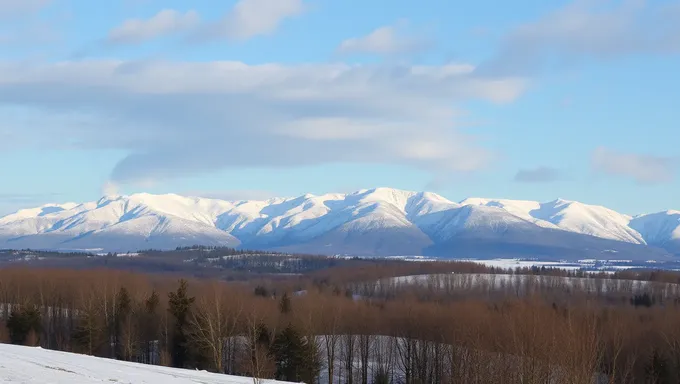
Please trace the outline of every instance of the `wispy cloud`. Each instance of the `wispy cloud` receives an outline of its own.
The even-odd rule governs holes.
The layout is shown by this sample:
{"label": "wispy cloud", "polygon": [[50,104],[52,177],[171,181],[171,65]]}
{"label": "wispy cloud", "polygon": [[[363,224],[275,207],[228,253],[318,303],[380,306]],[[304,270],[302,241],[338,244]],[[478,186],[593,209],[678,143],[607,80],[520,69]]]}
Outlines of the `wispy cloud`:
{"label": "wispy cloud", "polygon": [[366,54],[389,55],[412,53],[423,49],[429,46],[429,41],[424,38],[411,36],[405,31],[407,23],[404,21],[393,26],[384,26],[376,29],[365,36],[350,38],[342,42],[337,49],[337,53],[345,55],[352,54]]}
{"label": "wispy cloud", "polygon": [[23,15],[41,10],[52,2],[52,0],[0,0],[0,19],[4,19],[10,17],[14,17],[18,15]]}
{"label": "wispy cloud", "polygon": [[196,11],[190,10],[183,13],[172,9],[165,9],[148,19],[130,19],[125,21],[119,26],[111,30],[108,35],[107,40],[109,43],[122,44],[135,44],[163,36],[184,32],[196,27],[200,22],[200,16]]}
{"label": "wispy cloud", "polygon": [[578,0],[537,20],[517,26],[504,37],[497,55],[483,66],[482,70],[498,73],[514,73],[532,71],[542,68],[547,65],[564,65],[578,63],[591,58],[605,60],[637,54],[680,54],[680,25],[677,21],[680,17],[680,4],[676,2],[649,2],[642,0],[626,0],[618,2],[591,0]]}
{"label": "wispy cloud", "polygon": [[286,19],[302,14],[306,8],[305,3],[301,0],[240,0],[223,18],[216,22],[204,24],[194,37],[198,40],[208,40],[225,39],[237,41],[246,40],[258,36],[271,34],[277,30]]}
{"label": "wispy cloud", "polygon": [[184,12],[172,9],[164,9],[148,19],[129,19],[110,31],[106,40],[108,43],[123,44],[136,44],[157,38],[175,35],[183,36],[193,42],[200,42],[224,39],[234,41],[243,41],[257,36],[272,34],[278,29],[285,19],[301,14],[305,9],[305,5],[302,0],[241,0],[222,17],[215,21],[203,20],[197,11],[191,10]]}
{"label": "wispy cloud", "polygon": [[44,17],[38,13],[52,3],[52,1],[46,0],[0,0],[0,45],[5,49],[18,49],[22,51],[44,50],[44,45],[54,43],[60,41],[62,37],[60,32],[55,26],[55,16]]}
{"label": "wispy cloud", "polygon": [[676,175],[679,163],[677,158],[637,154],[614,151],[603,147],[599,147],[593,152],[591,164],[594,170],[601,173],[617,176],[630,178],[641,184],[652,184],[668,182],[672,181]]}
{"label": "wispy cloud", "polygon": [[561,176],[561,172],[557,169],[549,167],[542,166],[537,168],[529,169],[523,169],[518,171],[514,177],[514,181],[518,182],[527,183],[542,183],[553,182],[559,180]]}
{"label": "wispy cloud", "polygon": [[[465,65],[419,66],[321,64],[287,66],[274,64],[250,65],[238,62],[138,62],[90,60],[49,64],[0,64],[0,102],[40,108],[61,116],[62,124],[32,124],[16,131],[15,142],[43,140],[53,147],[118,149],[131,153],[116,165],[111,176],[112,182],[121,183],[152,179],[158,180],[237,166],[288,167],[336,162],[401,163],[437,172],[469,172],[486,166],[492,154],[478,143],[474,135],[458,130],[456,105],[471,100],[501,103],[512,101],[524,92],[526,84],[522,78],[486,78],[478,76]],[[53,122],[55,118],[48,114],[44,118]],[[78,137],[76,144],[68,138]]]}

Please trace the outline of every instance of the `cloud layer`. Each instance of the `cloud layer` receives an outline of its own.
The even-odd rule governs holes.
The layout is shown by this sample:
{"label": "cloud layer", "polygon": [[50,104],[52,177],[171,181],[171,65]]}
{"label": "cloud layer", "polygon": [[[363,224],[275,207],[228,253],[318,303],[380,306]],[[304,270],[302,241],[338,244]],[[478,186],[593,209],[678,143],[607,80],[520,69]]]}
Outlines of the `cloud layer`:
{"label": "cloud layer", "polygon": [[504,36],[496,56],[484,65],[484,70],[496,73],[524,73],[548,66],[562,66],[581,62],[587,59],[596,59],[605,60],[639,54],[680,54],[680,2],[657,2],[653,3],[642,0],[626,0],[617,2],[593,0],[576,0],[566,6],[535,21],[519,25]]}
{"label": "cloud layer", "polygon": [[611,175],[630,178],[641,184],[652,184],[668,182],[673,180],[678,169],[678,159],[669,157],[654,156],[620,152],[601,147],[594,151],[592,158],[592,163],[593,169],[599,172]]}
{"label": "cloud layer", "polygon": [[43,116],[50,124],[32,124],[10,136],[8,145],[20,146],[22,142],[42,142],[54,147],[121,149],[129,153],[115,168],[111,176],[115,183],[147,181],[209,171],[231,166],[256,166],[279,167],[341,162],[402,163],[444,173],[476,170],[486,165],[492,154],[477,144],[474,137],[460,133],[456,123],[456,103],[475,99],[498,103],[512,101],[525,90],[525,80],[518,78],[486,78],[477,76],[470,65],[416,66],[375,66],[332,64],[286,66],[273,64],[249,65],[238,62],[137,62],[93,60],[34,65],[0,63],[0,102],[51,111]]}

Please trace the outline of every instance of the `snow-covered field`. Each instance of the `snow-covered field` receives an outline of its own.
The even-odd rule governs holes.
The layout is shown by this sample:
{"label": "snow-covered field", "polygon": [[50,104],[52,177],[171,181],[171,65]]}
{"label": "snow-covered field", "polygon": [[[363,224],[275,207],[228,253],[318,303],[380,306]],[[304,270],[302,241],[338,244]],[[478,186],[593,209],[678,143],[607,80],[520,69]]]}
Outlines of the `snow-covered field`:
{"label": "snow-covered field", "polygon": [[485,265],[485,266],[506,269],[541,267],[569,270],[578,270],[584,266],[580,263],[557,262],[511,259],[498,259],[480,260],[470,259],[468,260],[459,260],[462,261],[467,261]]}
{"label": "snow-covered field", "polygon": [[[538,275],[496,274],[450,273],[452,274],[434,274],[403,276],[385,279],[378,281],[376,286],[371,288],[378,292],[383,288],[395,288],[413,286],[441,289],[450,291],[480,290],[485,291],[508,290],[515,292],[524,292],[537,290],[552,290],[557,289],[570,291],[575,289],[584,292],[598,293],[615,292],[637,293],[646,292],[655,292],[665,297],[673,297],[680,294],[680,285],[676,284],[652,282],[636,280],[593,278],[585,277],[569,277]],[[370,292],[360,291],[359,294],[370,294]]]}
{"label": "snow-covered field", "polygon": [[[138,384],[253,384],[255,379],[244,377],[238,377],[199,371],[186,370],[133,363],[29,347],[0,344],[0,383],[49,384],[123,383]],[[286,383],[281,381],[261,380],[260,384]]]}
{"label": "snow-covered field", "polygon": [[481,264],[490,267],[505,269],[532,268],[532,267],[568,270],[582,270],[593,273],[608,272],[612,273],[616,271],[630,269],[653,269],[676,270],[680,267],[679,263],[674,261],[660,262],[650,260],[643,262],[630,260],[612,259],[584,259],[573,261],[545,261],[526,259],[498,259],[457,259],[454,261],[471,262]]}

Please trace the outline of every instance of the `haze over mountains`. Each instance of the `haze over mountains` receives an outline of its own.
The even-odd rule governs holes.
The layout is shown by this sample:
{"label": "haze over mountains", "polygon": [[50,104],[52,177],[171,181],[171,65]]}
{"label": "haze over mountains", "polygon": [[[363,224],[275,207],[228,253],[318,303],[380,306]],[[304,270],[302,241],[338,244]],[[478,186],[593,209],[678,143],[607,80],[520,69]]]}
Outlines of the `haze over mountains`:
{"label": "haze over mountains", "polygon": [[96,202],[55,204],[24,210],[0,218],[0,248],[21,249],[83,250],[120,252],[144,249],[165,249],[199,244],[329,254],[372,255],[424,255],[464,258],[516,257],[571,260],[586,258],[638,260],[662,260],[680,256],[680,211],[668,211],[631,217],[606,208],[560,199],[544,203],[529,201],[472,198],[456,203],[434,193],[405,191],[387,188],[378,188],[346,194],[306,195],[294,198],[276,198],[264,201],[230,201],[169,195],[136,194],[128,196],[106,196]]}

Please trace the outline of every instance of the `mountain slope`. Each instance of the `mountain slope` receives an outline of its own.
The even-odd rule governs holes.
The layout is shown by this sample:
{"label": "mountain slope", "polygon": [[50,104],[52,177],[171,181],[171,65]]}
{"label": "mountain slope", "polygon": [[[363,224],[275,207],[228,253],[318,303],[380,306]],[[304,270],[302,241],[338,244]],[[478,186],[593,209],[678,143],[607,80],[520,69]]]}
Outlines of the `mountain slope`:
{"label": "mountain slope", "polygon": [[131,251],[150,248],[165,249],[194,244],[256,248],[331,254],[386,255],[405,255],[426,254],[444,256],[481,257],[509,255],[526,257],[593,258],[630,258],[641,259],[669,257],[668,252],[680,253],[679,212],[669,212],[632,217],[601,207],[560,199],[545,203],[526,201],[471,198],[456,204],[434,193],[405,191],[387,188],[377,188],[346,194],[305,195],[293,198],[277,198],[264,201],[228,201],[171,195],[136,194],[129,196],[109,196],[92,203],[53,205],[24,210],[0,219],[0,248],[31,248],[71,250]]}
{"label": "mountain slope", "polygon": [[648,244],[664,248],[675,254],[680,255],[680,211],[666,211],[657,213],[637,216],[631,220],[630,227],[635,230],[643,236]]}
{"label": "mountain slope", "polygon": [[560,229],[572,232],[608,239],[638,244],[646,244],[642,235],[628,226],[632,218],[604,207],[591,205],[560,199],[545,203],[529,201],[501,200],[475,199],[469,199],[463,202],[469,204],[498,207],[512,214],[530,221],[539,226],[546,228]]}
{"label": "mountain slope", "polygon": [[210,210],[194,210],[194,204],[203,202],[170,195],[160,198],[145,194],[126,197],[104,197],[96,203],[88,203],[80,205],[50,206],[46,209],[25,210],[0,219],[0,247],[20,249],[28,248],[68,250],[85,250],[122,251],[155,248],[171,248],[183,245],[200,244],[223,246],[237,246],[240,242],[227,232],[221,231],[212,225],[209,215]]}

